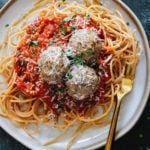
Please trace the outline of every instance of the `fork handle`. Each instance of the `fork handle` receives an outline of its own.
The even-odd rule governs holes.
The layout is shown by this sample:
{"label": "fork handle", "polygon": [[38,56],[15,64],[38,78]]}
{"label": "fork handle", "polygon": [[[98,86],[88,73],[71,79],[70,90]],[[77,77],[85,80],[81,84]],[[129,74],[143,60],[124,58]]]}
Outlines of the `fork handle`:
{"label": "fork handle", "polygon": [[121,101],[116,99],[116,103],[114,112],[111,123],[111,127],[110,128],[109,133],[106,144],[105,149],[106,150],[111,150],[112,146],[112,142],[113,142],[115,136],[115,132],[117,124],[118,116],[119,116],[119,112],[121,104]]}

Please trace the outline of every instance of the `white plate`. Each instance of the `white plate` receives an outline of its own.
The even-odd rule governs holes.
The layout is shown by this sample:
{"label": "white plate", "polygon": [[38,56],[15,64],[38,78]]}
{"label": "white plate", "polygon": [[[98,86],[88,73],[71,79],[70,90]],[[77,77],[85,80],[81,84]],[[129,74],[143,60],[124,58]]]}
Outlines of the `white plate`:
{"label": "white plate", "polygon": [[[146,104],[148,97],[150,89],[150,54],[148,42],[144,31],[142,26],[137,18],[129,8],[122,2],[118,0],[113,0],[115,1],[110,0],[108,1],[104,0],[104,4],[111,10],[119,10],[123,15],[125,20],[130,23],[130,29],[137,29],[136,36],[142,47],[142,52],[139,65],[138,66],[133,90],[130,95],[125,98],[122,105],[119,119],[119,123],[117,129],[117,138],[121,137],[131,129],[135,124],[139,118]],[[58,142],[49,146],[45,147],[40,144],[34,139],[28,136],[21,128],[16,126],[8,120],[4,118],[0,117],[0,126],[8,133],[23,144],[32,149],[39,150],[57,149],[61,150],[65,149],[66,144],[69,137],[69,132],[68,137],[62,139]],[[73,144],[72,149],[80,150],[88,149],[92,149],[100,147],[104,145],[109,128],[109,126],[98,128],[93,128],[88,130],[79,137]],[[35,0],[16,0],[7,8],[0,12],[1,17],[0,18],[0,40],[1,42],[6,31],[5,25],[10,23],[17,18],[27,10],[29,9]],[[45,128],[41,127],[41,132],[35,138],[43,142],[53,136],[57,133],[57,129]]]}

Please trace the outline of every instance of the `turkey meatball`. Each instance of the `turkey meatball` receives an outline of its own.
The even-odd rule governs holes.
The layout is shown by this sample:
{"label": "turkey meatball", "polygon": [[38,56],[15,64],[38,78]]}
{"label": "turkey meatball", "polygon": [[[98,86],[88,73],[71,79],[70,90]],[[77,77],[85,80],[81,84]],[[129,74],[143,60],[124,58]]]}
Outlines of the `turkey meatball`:
{"label": "turkey meatball", "polygon": [[63,76],[64,76],[68,69],[69,63],[69,61],[66,55],[65,55],[60,47],[56,47],[52,46],[50,47],[41,54],[39,59],[38,64],[40,68],[40,74],[41,78],[49,84],[59,84],[62,80]]}
{"label": "turkey meatball", "polygon": [[77,100],[84,100],[84,99],[89,97],[93,95],[96,90],[97,90],[99,82],[99,78],[96,73],[95,70],[87,66],[78,65],[73,65],[67,74],[68,78],[68,79],[66,83],[68,91],[68,94],[72,97]]}
{"label": "turkey meatball", "polygon": [[73,55],[82,55],[84,59],[88,62],[94,62],[97,58],[99,55],[100,51],[102,48],[102,43],[96,32],[90,29],[79,29],[81,30],[76,30],[76,31],[72,36],[69,41],[68,45],[68,49],[67,47],[66,51],[71,50]]}

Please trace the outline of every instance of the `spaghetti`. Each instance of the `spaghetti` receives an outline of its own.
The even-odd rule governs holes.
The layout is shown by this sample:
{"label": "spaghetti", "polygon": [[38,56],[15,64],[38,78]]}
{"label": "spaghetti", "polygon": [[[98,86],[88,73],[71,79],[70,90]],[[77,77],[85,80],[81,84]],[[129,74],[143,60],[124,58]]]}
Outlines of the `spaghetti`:
{"label": "spaghetti", "polygon": [[[79,125],[77,129],[73,134],[68,143],[67,148],[68,150],[70,148],[71,144],[80,133],[93,126],[101,126],[109,123],[109,114],[112,109],[115,95],[120,88],[122,78],[125,77],[126,67],[127,66],[133,69],[133,78],[139,58],[139,45],[134,36],[134,33],[130,33],[127,26],[120,13],[113,13],[96,0],[85,0],[83,5],[76,2],[44,0],[43,1],[37,0],[32,8],[9,26],[3,42],[0,45],[0,73],[4,78],[4,82],[0,82],[1,87],[0,102],[1,115],[24,127],[28,133],[27,127],[30,123],[35,124],[35,131],[39,130],[37,127],[40,123],[49,125],[64,130],[59,136],[48,142],[46,144],[50,144],[55,142],[62,137],[69,128],[75,125]],[[103,43],[103,48],[100,52],[100,54],[95,66],[101,80],[97,90],[92,98],[88,98],[83,101],[75,101],[67,94],[65,84],[58,86],[53,85],[51,86],[41,79],[40,74],[40,69],[38,65],[39,55],[50,46],[59,46],[64,50],[67,46],[68,42],[74,31],[86,28],[94,30]],[[79,63],[83,61],[78,58],[73,58],[74,62]],[[37,18],[29,24],[29,20],[38,14]],[[99,109],[101,109],[102,113],[98,115]]]}

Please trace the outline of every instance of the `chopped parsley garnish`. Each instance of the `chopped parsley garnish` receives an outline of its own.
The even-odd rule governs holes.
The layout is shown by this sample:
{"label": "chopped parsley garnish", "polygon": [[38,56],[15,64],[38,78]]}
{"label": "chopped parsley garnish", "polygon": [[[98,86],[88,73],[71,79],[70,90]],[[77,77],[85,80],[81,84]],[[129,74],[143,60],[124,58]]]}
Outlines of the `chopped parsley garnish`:
{"label": "chopped parsley garnish", "polygon": [[64,22],[68,22],[72,20],[72,16],[69,16],[63,19]]}
{"label": "chopped parsley garnish", "polygon": [[51,88],[51,94],[54,95],[56,94],[58,90],[57,91],[57,86],[56,88],[55,86]]}
{"label": "chopped parsley garnish", "polygon": [[58,87],[55,85],[53,86],[52,86],[50,90],[52,95],[56,95],[58,92],[63,93],[67,92],[66,91],[66,88],[64,87]]}
{"label": "chopped parsley garnish", "polygon": [[65,0],[61,0],[64,2],[65,2]]}
{"label": "chopped parsley garnish", "polygon": [[58,106],[58,111],[60,112],[64,110],[64,104],[63,103],[59,103]]}
{"label": "chopped parsley garnish", "polygon": [[75,16],[69,16],[65,18],[61,21],[60,25],[61,23],[61,25],[65,23],[73,20]]}
{"label": "chopped parsley garnish", "polygon": [[57,43],[53,40],[52,39],[49,43],[49,46],[54,44]]}
{"label": "chopped parsley garnish", "polygon": [[35,75],[39,74],[39,69],[36,69],[36,67],[33,71],[33,72]]}
{"label": "chopped parsley garnish", "polygon": [[90,47],[87,51],[88,55],[94,55],[95,53],[93,49],[91,48]]}
{"label": "chopped parsley garnish", "polygon": [[6,24],[5,27],[9,27],[9,24]]}
{"label": "chopped parsley garnish", "polygon": [[32,31],[35,32],[36,31],[36,27],[34,26],[32,26]]}
{"label": "chopped parsley garnish", "polygon": [[126,23],[128,27],[130,24],[129,22]]}
{"label": "chopped parsley garnish", "polygon": [[54,36],[57,38],[60,36],[55,32],[54,31]]}
{"label": "chopped parsley garnish", "polygon": [[21,53],[22,52],[18,51],[16,53],[17,56],[21,55]]}
{"label": "chopped parsley garnish", "polygon": [[34,41],[30,41],[29,46],[35,47],[38,46],[38,41],[32,40]]}
{"label": "chopped parsley garnish", "polygon": [[62,27],[61,26],[60,30],[63,35],[66,35],[67,31],[66,28]]}
{"label": "chopped parsley garnish", "polygon": [[66,91],[67,90],[63,87],[58,90],[62,93],[65,93]]}
{"label": "chopped parsley garnish", "polygon": [[72,79],[73,77],[71,73],[71,71],[68,71],[66,75],[67,80],[68,79]]}
{"label": "chopped parsley garnish", "polygon": [[71,49],[67,49],[66,54],[68,56],[73,57],[74,53],[73,55],[73,50]]}
{"label": "chopped parsley garnish", "polygon": [[76,27],[72,26],[71,25],[71,30],[72,32],[76,30]]}
{"label": "chopped parsley garnish", "polygon": [[88,14],[86,14],[86,18],[90,18],[90,15]]}
{"label": "chopped parsley garnish", "polygon": [[28,63],[23,57],[22,59],[21,57],[20,62],[22,66],[26,66]]}
{"label": "chopped parsley garnish", "polygon": [[71,18],[70,16],[65,18],[61,21],[61,24],[63,24],[72,20],[72,16]]}
{"label": "chopped parsley garnish", "polygon": [[73,78],[72,74],[69,74],[68,78],[69,76],[69,79],[71,79]]}
{"label": "chopped parsley garnish", "polygon": [[72,63],[82,65],[86,64],[85,63],[85,59],[84,61],[83,55],[78,55],[76,56],[72,56]]}

